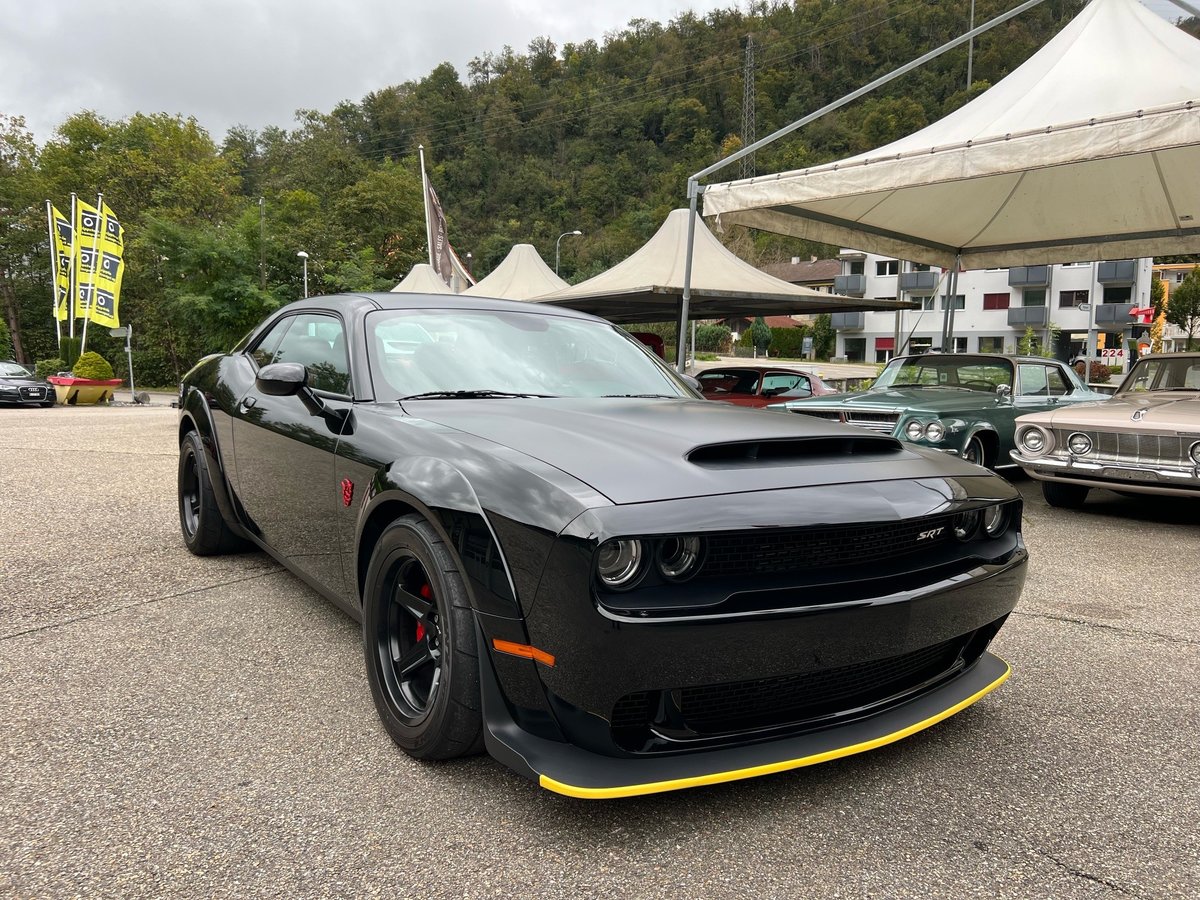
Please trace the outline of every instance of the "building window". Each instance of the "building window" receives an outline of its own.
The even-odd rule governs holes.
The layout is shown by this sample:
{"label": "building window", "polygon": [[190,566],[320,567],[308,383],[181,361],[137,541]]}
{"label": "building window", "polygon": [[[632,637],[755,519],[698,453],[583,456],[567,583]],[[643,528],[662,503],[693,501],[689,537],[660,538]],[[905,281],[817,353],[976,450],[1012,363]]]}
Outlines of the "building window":
{"label": "building window", "polygon": [[930,264],[912,263],[910,264],[911,268],[910,271],[915,272],[925,272],[930,271]]}
{"label": "building window", "polygon": [[979,337],[979,353],[991,353],[1002,354],[1004,351],[1004,337]]}
{"label": "building window", "polygon": [[1115,303],[1119,303],[1123,304],[1132,302],[1132,286],[1105,286],[1103,290],[1103,298],[1102,302],[1106,304]]}
{"label": "building window", "polygon": [[876,276],[882,276],[897,275],[899,271],[899,261],[895,260],[882,260],[876,262]]}
{"label": "building window", "polygon": [[848,263],[848,274],[853,275],[861,275],[865,274],[865,264],[863,260],[853,260]]}
{"label": "building window", "polygon": [[909,343],[909,352],[914,355],[923,354],[928,352],[932,349],[933,339],[930,337],[912,337]]}
{"label": "building window", "polygon": [[844,353],[848,362],[864,362],[866,350],[866,338],[859,337],[857,338],[846,338],[844,342]]}
{"label": "building window", "polygon": [[[952,297],[954,309],[959,310],[965,309],[965,295],[955,295]],[[940,303],[940,308],[944,310],[948,307],[947,298],[943,296]]]}
{"label": "building window", "polygon": [[1078,290],[1074,291],[1061,291],[1059,299],[1059,308],[1076,308],[1082,304],[1087,302],[1089,297],[1089,292],[1085,290]]}
{"label": "building window", "polygon": [[967,353],[968,343],[968,338],[964,336],[962,337],[954,337],[953,340],[952,352],[957,353]]}
{"label": "building window", "polygon": [[926,311],[935,309],[935,301],[933,296],[922,296],[913,298],[915,300],[919,300],[921,304],[921,309]]}
{"label": "building window", "polygon": [[1027,288],[1023,290],[1022,299],[1022,305],[1025,307],[1044,307],[1046,304],[1046,289],[1042,288]]}
{"label": "building window", "polygon": [[983,310],[1005,310],[1009,308],[1010,304],[1010,293],[1004,292],[1002,293],[985,293],[983,297]]}

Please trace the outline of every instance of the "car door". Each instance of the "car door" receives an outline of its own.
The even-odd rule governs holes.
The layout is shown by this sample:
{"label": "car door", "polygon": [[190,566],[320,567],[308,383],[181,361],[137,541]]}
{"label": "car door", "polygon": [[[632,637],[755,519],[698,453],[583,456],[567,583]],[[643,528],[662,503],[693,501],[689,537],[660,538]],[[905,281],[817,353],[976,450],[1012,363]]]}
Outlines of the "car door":
{"label": "car door", "polygon": [[299,396],[271,396],[252,385],[238,403],[232,420],[238,494],[246,513],[263,540],[304,574],[328,590],[340,593],[343,588],[336,517],[341,494],[334,476],[334,454],[352,399],[345,329],[340,318],[332,313],[306,312],[289,317],[274,349],[268,344],[277,334],[273,327],[260,345],[249,350],[257,368],[272,362],[299,362],[307,368],[310,387],[331,414],[314,415]]}

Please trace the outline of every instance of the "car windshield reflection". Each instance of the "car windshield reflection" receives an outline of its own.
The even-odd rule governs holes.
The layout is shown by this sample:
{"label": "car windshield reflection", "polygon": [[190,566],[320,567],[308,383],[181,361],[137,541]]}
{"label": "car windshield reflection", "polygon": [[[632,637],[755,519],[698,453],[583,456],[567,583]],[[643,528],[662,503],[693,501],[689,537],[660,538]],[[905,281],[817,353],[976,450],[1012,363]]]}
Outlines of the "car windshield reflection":
{"label": "car windshield reflection", "polygon": [[876,390],[907,387],[932,388],[952,388],[993,393],[999,385],[1013,386],[1013,368],[1007,360],[985,357],[953,356],[920,356],[893,360],[877,378],[871,389]]}
{"label": "car windshield reflection", "polygon": [[654,397],[681,398],[693,396],[680,379],[627,334],[609,324],[539,313],[496,312],[485,310],[382,310],[370,313],[366,318],[368,351],[377,394],[384,400],[582,397]]}

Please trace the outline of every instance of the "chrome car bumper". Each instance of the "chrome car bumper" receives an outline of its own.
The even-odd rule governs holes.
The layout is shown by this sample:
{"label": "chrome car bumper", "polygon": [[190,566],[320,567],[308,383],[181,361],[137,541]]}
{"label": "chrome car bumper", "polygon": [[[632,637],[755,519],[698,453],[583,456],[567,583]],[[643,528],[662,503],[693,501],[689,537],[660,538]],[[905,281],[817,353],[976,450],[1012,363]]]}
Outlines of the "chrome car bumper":
{"label": "chrome car bumper", "polygon": [[1013,460],[1035,479],[1066,482],[1096,487],[1133,490],[1141,492],[1183,495],[1192,495],[1200,491],[1200,467],[1189,465],[1142,464],[1110,460],[1090,461],[1075,457],[1061,457],[1055,456],[1031,457],[1014,450],[1011,455]]}

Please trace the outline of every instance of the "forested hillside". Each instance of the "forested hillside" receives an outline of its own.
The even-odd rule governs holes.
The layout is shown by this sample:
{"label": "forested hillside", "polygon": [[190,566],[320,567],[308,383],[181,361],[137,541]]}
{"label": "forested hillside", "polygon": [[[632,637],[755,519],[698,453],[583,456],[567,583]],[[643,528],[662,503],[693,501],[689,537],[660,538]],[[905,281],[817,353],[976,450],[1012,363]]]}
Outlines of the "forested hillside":
{"label": "forested hillside", "polygon": [[[328,111],[302,110],[293,128],[234,129],[219,143],[188,117],[154,112],[108,122],[85,110],[70,118],[44,147],[34,146],[16,110],[0,110],[0,301],[8,323],[18,325],[25,359],[54,356],[44,205],[47,196],[64,209],[72,190],[88,200],[100,189],[127,229],[127,269],[120,314],[135,327],[136,363],[148,382],[170,383],[203,353],[227,347],[268,310],[301,295],[299,251],[308,251],[313,291],[388,288],[425,256],[417,145],[425,144],[429,173],[446,209],[454,246],[473,255],[475,274],[486,274],[516,242],[532,242],[552,265],[556,236],[578,227],[585,236],[563,241],[563,274],[575,281],[623,259],[653,232],[670,209],[683,205],[686,176],[741,146],[744,47],[753,34],[757,133],[760,137],[959,34],[967,25],[968,3],[913,0],[798,0],[682,17],[668,24],[637,20],[603,40],[557,46],[550,37],[535,37],[524,51],[483,52],[461,73],[444,63],[419,81],[385,87]],[[974,85],[966,85],[966,49],[960,49],[758,154],[758,172],[774,171],[865,150],[922,127],[960,105],[1026,59],[1082,7],[1080,0],[1052,0],[979,38],[974,51]],[[794,242],[761,234],[738,239],[737,250],[754,261],[808,251]],[[977,0],[977,23],[1013,5],[1013,0]]]}

